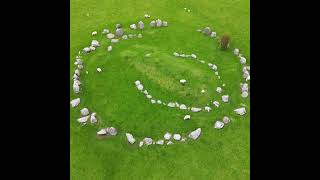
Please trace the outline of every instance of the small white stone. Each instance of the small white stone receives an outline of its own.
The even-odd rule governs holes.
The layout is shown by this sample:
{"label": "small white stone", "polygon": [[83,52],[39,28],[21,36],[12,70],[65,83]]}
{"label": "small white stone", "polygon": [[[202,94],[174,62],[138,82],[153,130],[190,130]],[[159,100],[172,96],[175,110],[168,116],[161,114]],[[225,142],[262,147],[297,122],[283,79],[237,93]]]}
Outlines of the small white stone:
{"label": "small white stone", "polygon": [[225,84],[222,84],[223,87],[225,87]]}
{"label": "small white stone", "polygon": [[218,72],[214,72],[216,73],[214,74],[218,76],[220,74]]}
{"label": "small white stone", "polygon": [[171,102],[169,102],[167,106],[170,107],[175,107],[175,103]]}
{"label": "small white stone", "polygon": [[157,102],[153,99],[151,99],[151,103],[154,104]]}
{"label": "small white stone", "polygon": [[118,43],[119,41],[119,39],[111,39],[111,43]]}
{"label": "small white stone", "polygon": [[228,124],[230,122],[230,118],[226,116],[223,117],[223,122],[224,124]]}
{"label": "small white stone", "polygon": [[212,63],[208,63],[208,66],[211,67],[214,65]]}
{"label": "small white stone", "polygon": [[218,69],[216,65],[213,64],[211,68],[215,71]]}
{"label": "small white stone", "polygon": [[139,147],[142,147],[144,143],[142,142],[144,141],[140,141],[139,143]]}
{"label": "small white stone", "polygon": [[136,24],[131,24],[130,27],[130,29],[134,29],[133,30],[137,29]]}
{"label": "small white stone", "polygon": [[150,138],[147,137],[143,139],[144,144],[146,144],[148,146],[152,144],[153,142],[154,141]]}
{"label": "small white stone", "polygon": [[97,68],[97,72],[101,72],[102,71],[101,68]]}
{"label": "small white stone", "polygon": [[142,92],[146,95],[148,95],[148,91],[146,90],[145,90]]}
{"label": "small white stone", "polygon": [[143,90],[143,86],[144,85],[140,84],[138,85],[137,86],[138,90],[142,91]]}
{"label": "small white stone", "polygon": [[233,54],[234,52],[234,55],[238,56],[240,52],[238,48],[234,49]]}
{"label": "small white stone", "polygon": [[174,139],[178,141],[182,140],[181,139],[181,135],[179,134],[175,134],[173,135],[173,139]]}
{"label": "small white stone", "polygon": [[103,30],[102,34],[106,34],[110,32],[109,31],[108,29],[103,29]]}
{"label": "small white stone", "polygon": [[92,36],[93,36],[97,35],[97,31],[93,31],[95,32],[92,32]]}
{"label": "small white stone", "polygon": [[203,109],[200,108],[192,107],[191,110],[193,112],[199,112]]}
{"label": "small white stone", "polygon": [[90,116],[89,114],[88,116],[86,116],[82,117],[77,120],[79,123],[86,123]]}
{"label": "small white stone", "polygon": [[158,140],[156,143],[156,144],[161,145],[165,144],[164,143],[164,140]]}
{"label": "small white stone", "polygon": [[240,62],[241,64],[245,64],[246,62],[246,58],[242,57],[240,57]]}
{"label": "small white stone", "polygon": [[194,54],[191,54],[191,57],[195,59],[198,57]]}
{"label": "small white stone", "polygon": [[70,103],[72,107],[75,107],[79,105],[80,103],[80,98],[78,98],[71,100],[71,102]]}
{"label": "small white stone", "polygon": [[248,97],[249,93],[247,91],[243,91],[241,94],[242,97],[244,98]]}
{"label": "small white stone", "polygon": [[211,32],[210,37],[214,38],[218,35],[217,34],[216,32]]}
{"label": "small white stone", "polygon": [[88,53],[92,50],[88,47],[85,47],[83,50],[83,52]]}
{"label": "small white stone", "polygon": [[146,95],[147,98],[150,99],[153,97],[150,95]]}
{"label": "small white stone", "polygon": [[115,37],[116,36],[112,33],[108,33],[107,36],[108,39],[111,39]]}
{"label": "small white stone", "polygon": [[96,135],[106,135],[107,133],[106,129],[102,129],[96,133],[98,134]]}
{"label": "small white stone", "polygon": [[168,141],[167,144],[168,145],[172,145],[174,143],[172,141]]}
{"label": "small white stone", "polygon": [[127,40],[128,38],[128,36],[127,35],[123,35],[122,38],[122,39]]}
{"label": "small white stone", "polygon": [[90,117],[90,122],[93,124],[97,122],[96,113],[92,113]]}
{"label": "small white stone", "polygon": [[233,111],[242,116],[243,115],[247,112],[246,111],[244,107],[243,107],[236,109]]}
{"label": "small white stone", "polygon": [[180,82],[181,84],[185,84],[187,81],[185,79],[181,79]]}
{"label": "small white stone", "polygon": [[110,46],[112,45],[108,46],[107,50],[108,52],[112,51],[112,46]]}
{"label": "small white stone", "polygon": [[180,56],[177,52],[174,52],[173,55],[177,57]]}
{"label": "small white stone", "polygon": [[224,123],[220,121],[216,121],[214,125],[214,128],[219,129],[223,128],[224,127]]}
{"label": "small white stone", "polygon": [[187,108],[185,104],[181,104],[179,108],[182,110],[186,110]]}
{"label": "small white stone", "polygon": [[222,97],[222,101],[226,103],[229,101],[229,96],[227,95],[223,95]]}
{"label": "small white stone", "polygon": [[157,102],[158,104],[162,104],[162,101],[161,100],[157,100]]}
{"label": "small white stone", "polygon": [[214,106],[219,107],[220,103],[218,101],[214,101],[213,104]]}
{"label": "small white stone", "polygon": [[[136,86],[140,85],[142,83],[138,80],[136,80],[135,83]],[[146,90],[145,89],[145,91],[146,91]]]}
{"label": "small white stone", "polygon": [[126,135],[127,139],[130,144],[134,144],[136,140],[135,139],[132,134],[128,133],[126,133]]}
{"label": "small white stone", "polygon": [[190,120],[191,118],[191,116],[189,115],[185,115],[184,118],[184,120]]}
{"label": "small white stone", "polygon": [[201,90],[201,93],[205,93],[206,91],[205,90]]}
{"label": "small white stone", "polygon": [[89,110],[86,108],[84,108],[80,110],[81,115],[84,116],[88,115],[89,114]]}
{"label": "small white stone", "polygon": [[205,106],[205,110],[208,112],[212,111],[210,110],[212,109],[208,106]]}
{"label": "small white stone", "polygon": [[92,40],[91,45],[93,47],[99,47],[100,45],[98,41],[96,40]]}
{"label": "small white stone", "polygon": [[170,139],[172,135],[168,132],[166,134],[165,132],[164,138],[165,140],[169,140]]}
{"label": "small white stone", "polygon": [[221,87],[217,87],[216,92],[221,93],[222,92],[222,88]]}

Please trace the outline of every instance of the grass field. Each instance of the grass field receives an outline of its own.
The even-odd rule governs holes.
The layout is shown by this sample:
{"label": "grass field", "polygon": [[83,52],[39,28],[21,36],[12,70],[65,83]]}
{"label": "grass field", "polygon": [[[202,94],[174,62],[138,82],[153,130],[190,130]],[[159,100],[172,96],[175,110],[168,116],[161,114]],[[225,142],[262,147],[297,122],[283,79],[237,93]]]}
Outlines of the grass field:
{"label": "grass field", "polygon": [[[70,80],[75,69],[74,61],[78,51],[89,45],[93,39],[97,39],[101,45],[95,52],[83,56],[84,66],[81,76],[82,88],[79,95],[75,95],[72,90],[72,79],[70,83],[70,93],[71,99],[80,96],[81,102],[79,106],[70,110],[70,161],[71,179],[75,180],[144,179],[199,179],[235,180],[250,179],[250,98],[241,98],[239,84],[243,81],[241,63],[231,52],[236,46],[250,63],[250,0],[199,0],[195,1],[187,0],[79,0],[71,0],[70,31],[71,38],[70,51]],[[189,121],[183,121],[184,112],[159,105],[152,105],[134,86],[134,80],[140,80],[152,95],[166,102],[173,100],[193,106],[202,106],[211,100],[219,100],[221,104],[220,108],[215,108],[210,112],[190,113],[193,118]],[[197,140],[184,143],[176,143],[171,146],[153,146],[139,148],[137,143],[145,137],[156,139],[162,138],[165,132],[178,133],[186,135],[198,127],[202,127],[202,136]],[[107,52],[106,47],[111,43],[101,33],[104,28],[114,31],[116,23],[121,23],[126,34],[133,33],[143,33],[143,39],[120,40],[118,44],[113,45],[113,52]],[[202,29],[207,26],[213,28],[219,35],[226,33],[231,35],[231,47],[227,52],[219,50],[217,41],[196,32],[196,29]],[[221,80],[216,77],[206,64],[174,57],[173,52],[195,53],[199,58],[208,62],[215,63],[218,67]],[[95,111],[99,120],[98,124],[82,126],[75,120],[81,116],[79,110],[86,106],[90,112]],[[109,126],[118,128],[118,136],[97,140],[96,131]],[[222,82],[226,84],[224,91],[231,96],[229,104],[221,103],[221,96],[214,91]],[[233,121],[221,130],[213,129],[213,123],[226,115]],[[157,18],[168,21],[169,26],[165,28],[150,28],[149,22]],[[239,107],[241,103],[246,104],[247,114],[243,117],[236,115],[233,110]],[[130,30],[129,25],[141,20],[145,23],[145,30]],[[138,141],[133,145],[128,144],[125,135],[126,131],[132,133]],[[183,78],[188,80],[187,86],[181,86],[178,81]],[[90,36],[92,31],[98,31],[98,35],[94,37]],[[151,19],[145,19],[143,14],[151,14]],[[97,67],[102,68],[102,73],[95,72]],[[191,13],[185,12],[184,7],[191,9]],[[201,89],[207,90],[205,94],[200,93]],[[146,53],[151,53],[151,57],[145,57]]]}

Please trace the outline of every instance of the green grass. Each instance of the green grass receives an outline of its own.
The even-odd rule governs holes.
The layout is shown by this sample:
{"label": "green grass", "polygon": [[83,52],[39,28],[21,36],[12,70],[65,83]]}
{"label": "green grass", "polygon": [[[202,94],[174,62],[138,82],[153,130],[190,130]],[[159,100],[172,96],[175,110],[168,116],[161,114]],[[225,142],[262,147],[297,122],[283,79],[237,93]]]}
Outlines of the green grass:
{"label": "green grass", "polygon": [[[135,1],[125,0],[71,0],[71,11],[70,80],[75,69],[74,62],[77,52],[90,44],[92,39],[96,39],[103,45],[93,53],[83,56],[85,67],[81,75],[82,88],[80,93],[81,103],[77,108],[72,108],[70,112],[70,161],[71,179],[79,180],[106,179],[213,179],[226,180],[249,179],[250,173],[250,100],[241,98],[239,85],[243,80],[239,60],[231,53],[234,47],[238,47],[250,63],[250,13],[249,0],[199,0],[195,1],[153,0],[139,0]],[[210,113],[191,113],[192,120],[186,122],[182,120],[186,113],[159,105],[152,105],[134,86],[134,80],[140,80],[152,95],[166,102],[173,100],[190,105],[203,107],[206,103],[215,99],[221,100],[221,96],[214,91],[222,82],[226,84],[224,91],[231,96],[229,105],[222,103],[218,109],[214,108]],[[124,132],[131,132],[139,142],[144,136],[156,139],[162,138],[165,132],[186,134],[201,126],[203,133],[197,141],[190,141],[169,146],[153,146],[138,148],[138,144],[128,145]],[[104,28],[114,31],[115,23],[121,23],[126,33],[132,32],[143,34],[143,39],[120,40],[120,43],[114,45],[111,53],[106,52],[106,46],[111,43],[101,33]],[[206,26],[211,26],[219,35],[226,33],[231,35],[231,48],[226,52],[218,50],[217,42],[195,31]],[[218,80],[206,64],[202,64],[195,61],[172,57],[174,51],[188,54],[195,53],[200,60],[217,64],[222,80]],[[91,111],[97,112],[99,123],[95,125],[88,124],[82,127],[76,120],[80,115],[79,109],[86,107]],[[99,129],[113,125],[119,132],[117,136],[104,139],[97,139],[96,133]],[[221,130],[213,129],[213,123],[226,115],[233,121]],[[157,18],[168,21],[169,26],[165,28],[149,28],[149,22]],[[232,111],[242,103],[246,104],[248,113],[243,117],[239,117]],[[145,29],[133,31],[129,29],[129,25],[140,20],[145,23]],[[180,78],[188,79],[187,85],[182,87],[179,83]],[[77,97],[72,91],[72,79],[70,85],[70,93],[71,99]],[[92,37],[90,33],[97,30],[99,35]],[[96,73],[97,66],[103,69],[102,73]],[[146,13],[151,15],[151,19],[143,19]],[[200,93],[201,89],[207,89],[207,94]],[[185,12],[184,7],[191,9],[190,13]],[[144,57],[148,53],[152,53],[151,57]]]}

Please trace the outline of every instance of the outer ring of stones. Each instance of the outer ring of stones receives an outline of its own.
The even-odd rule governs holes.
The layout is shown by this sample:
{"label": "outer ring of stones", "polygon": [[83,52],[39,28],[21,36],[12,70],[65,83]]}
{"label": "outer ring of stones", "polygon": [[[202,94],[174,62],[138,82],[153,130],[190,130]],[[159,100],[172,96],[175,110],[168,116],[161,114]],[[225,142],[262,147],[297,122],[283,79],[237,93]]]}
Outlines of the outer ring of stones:
{"label": "outer ring of stones", "polygon": [[[76,57],[76,63],[75,63],[78,67],[75,71],[75,73],[73,77],[74,83],[73,89],[76,94],[79,93],[81,84],[80,79],[80,70],[83,69],[83,64],[81,58],[80,60],[81,51],[78,52],[79,56]],[[96,117],[96,113],[89,114],[88,108],[84,108],[80,111],[83,117],[79,118],[78,121],[81,122],[81,121],[86,122],[90,118],[91,123],[96,123],[97,121]],[[114,136],[117,134],[117,130],[112,127],[100,130],[97,134],[104,135],[106,134]],[[152,138],[144,138],[144,140],[139,143],[140,148],[143,144],[149,145],[152,144],[159,144],[161,145],[165,142],[161,139],[156,142],[152,142]],[[87,53],[94,50],[101,45],[99,43],[97,40],[93,40],[90,47],[83,48],[83,52]],[[229,117],[224,117],[223,122],[220,121],[216,121],[214,128],[220,129],[226,124],[230,122]],[[250,66],[247,66],[243,68],[243,76],[246,80],[246,81],[250,80]],[[200,136],[201,132],[201,127],[190,133],[189,137],[195,140]],[[239,49],[234,49],[233,53],[240,58],[240,63],[245,65],[246,59],[239,53]],[[248,85],[246,85],[243,92],[243,83],[241,83],[240,85],[241,91],[242,98],[244,93],[248,97]],[[246,113],[245,108],[243,107],[233,110],[238,114],[242,116]],[[211,32],[210,28],[206,27],[203,32],[208,35],[214,38],[217,36],[215,32],[208,34],[208,32]],[[71,106],[74,107],[78,106],[80,103],[80,98],[77,98],[71,101]],[[160,27],[162,25],[162,21],[159,19],[154,22],[158,25],[154,26],[153,20],[150,24],[151,27]],[[178,141],[180,138],[184,142],[187,138],[181,138],[181,134],[174,134],[174,139]],[[181,57],[191,57],[196,59],[196,55],[193,54],[189,55],[182,56],[177,53],[174,53],[175,56],[179,55]],[[130,142],[129,138],[134,137],[130,133],[126,133],[127,139],[132,145],[134,142]],[[217,70],[216,66],[210,65],[210,63],[208,64],[213,70]],[[174,143],[171,141],[167,141],[167,146]],[[197,137],[192,137],[192,133],[197,133]],[[117,24],[117,30],[122,27],[120,24]],[[110,31],[104,28],[103,34]],[[93,36],[97,35],[96,30],[92,34]],[[98,72],[102,72],[100,68],[97,68]],[[112,50],[109,45],[108,52]],[[206,109],[207,105],[205,108],[208,112],[212,109]],[[165,140],[169,140],[171,138],[167,139],[164,135]],[[201,111],[201,109],[195,111],[197,112]],[[198,60],[202,63],[206,62]],[[218,75],[218,71],[214,74]],[[219,104],[212,103],[217,106]],[[139,24],[143,23],[141,20]],[[140,38],[143,36],[139,34]],[[165,25],[167,27],[167,21]],[[88,71],[85,72],[88,73]]]}

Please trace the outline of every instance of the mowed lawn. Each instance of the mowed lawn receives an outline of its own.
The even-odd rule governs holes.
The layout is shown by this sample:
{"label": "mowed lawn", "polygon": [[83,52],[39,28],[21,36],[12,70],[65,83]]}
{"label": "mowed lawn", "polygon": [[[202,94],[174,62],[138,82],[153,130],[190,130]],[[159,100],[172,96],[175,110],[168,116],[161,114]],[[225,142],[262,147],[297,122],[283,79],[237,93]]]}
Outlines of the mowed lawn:
{"label": "mowed lawn", "polygon": [[[71,179],[77,180],[168,179],[199,179],[236,180],[249,179],[250,175],[250,98],[245,99],[240,96],[240,82],[243,82],[242,73],[242,66],[232,52],[236,46],[246,58],[250,63],[250,0],[199,0],[195,1],[179,0],[71,0],[70,31],[71,40],[70,49],[70,100],[80,96],[81,102],[78,107],[70,109],[70,161]],[[191,121],[182,120],[187,112],[151,103],[134,86],[134,80],[140,80],[152,96],[165,102],[176,101],[197,107],[202,107],[213,100],[219,100],[221,104],[220,108],[215,108],[210,104],[213,110],[209,112],[191,113]],[[185,136],[198,127],[202,127],[202,134],[199,139],[195,141],[189,140],[185,143],[174,142],[173,146],[163,146],[155,145],[139,148],[137,143],[145,137],[150,137],[155,140],[162,139],[165,132],[179,133]],[[76,67],[73,63],[78,52],[89,45],[94,38],[102,45],[94,52],[83,56],[84,68],[81,72],[82,89],[79,95],[75,95],[72,90],[72,76]],[[121,41],[113,46],[112,52],[106,52],[106,47],[112,43],[101,33],[104,27],[114,32],[116,23],[123,24],[125,34],[134,33],[143,35],[142,39],[137,38]],[[227,32],[231,37],[231,48],[227,51],[219,50],[217,41],[199,33],[195,30],[207,26],[211,27],[219,35]],[[77,121],[80,116],[79,110],[86,106],[90,112],[96,112],[99,122],[94,125],[81,126]],[[96,133],[99,129],[112,126],[118,129],[118,136],[98,140]],[[207,63],[203,64],[198,62],[174,57],[173,52],[189,54],[193,53]],[[214,129],[213,125],[216,120],[221,120],[223,116],[231,117],[231,123],[220,130]],[[230,103],[221,103],[221,94],[216,93],[216,87],[226,83],[223,94],[230,94]],[[162,28],[153,28],[149,26],[150,21],[158,18],[168,21],[169,26]],[[128,26],[141,20],[145,23],[145,30],[130,30]],[[232,111],[242,105],[246,105],[247,114],[242,118]],[[221,81],[207,66],[208,62],[217,64]],[[125,135],[126,131],[132,133],[137,141],[133,146],[128,143]],[[189,82],[184,86],[180,85],[179,79],[185,79]],[[97,36],[91,36],[92,31],[99,31]],[[143,14],[150,14],[151,18],[145,19]],[[190,9],[191,13],[185,12],[184,7]],[[102,69],[101,74],[96,71],[97,67]],[[147,53],[151,53],[151,57],[144,57]],[[206,93],[200,93],[201,89],[206,89]]]}

